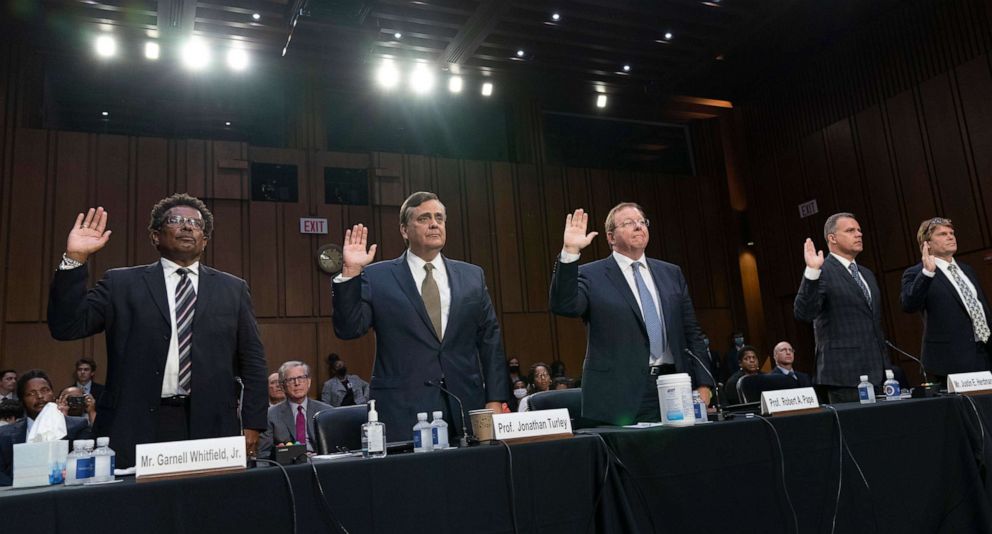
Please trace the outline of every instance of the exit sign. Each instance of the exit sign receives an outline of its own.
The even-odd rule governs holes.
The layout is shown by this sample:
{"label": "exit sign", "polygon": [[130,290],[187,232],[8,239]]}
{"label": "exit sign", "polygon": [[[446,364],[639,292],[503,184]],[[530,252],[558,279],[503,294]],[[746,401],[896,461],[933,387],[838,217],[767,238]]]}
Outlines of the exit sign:
{"label": "exit sign", "polygon": [[813,215],[818,213],[818,208],[817,203],[815,199],[799,204],[798,206],[801,218],[805,218]]}
{"label": "exit sign", "polygon": [[300,233],[305,234],[328,234],[328,228],[327,219],[319,218],[300,218]]}

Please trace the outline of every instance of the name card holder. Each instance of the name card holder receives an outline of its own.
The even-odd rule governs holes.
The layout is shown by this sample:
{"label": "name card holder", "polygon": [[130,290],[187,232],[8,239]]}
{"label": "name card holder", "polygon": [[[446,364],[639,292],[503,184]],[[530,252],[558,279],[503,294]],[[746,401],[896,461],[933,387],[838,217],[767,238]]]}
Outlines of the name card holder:
{"label": "name card holder", "polygon": [[948,392],[969,395],[979,395],[992,393],[992,371],[975,372],[950,374],[947,377]]}
{"label": "name card holder", "polygon": [[761,395],[761,415],[793,415],[816,412],[821,410],[814,388],[810,387],[780,390],[764,391]]}
{"label": "name card holder", "polygon": [[560,409],[544,410],[498,414],[493,414],[493,421],[494,439],[512,442],[539,441],[553,439],[569,438],[573,436],[570,417],[567,409]]}
{"label": "name card holder", "polygon": [[163,479],[192,477],[244,470],[247,466],[246,443],[244,436],[233,436],[229,437],[181,441],[140,444],[136,445],[136,480],[140,482]]}

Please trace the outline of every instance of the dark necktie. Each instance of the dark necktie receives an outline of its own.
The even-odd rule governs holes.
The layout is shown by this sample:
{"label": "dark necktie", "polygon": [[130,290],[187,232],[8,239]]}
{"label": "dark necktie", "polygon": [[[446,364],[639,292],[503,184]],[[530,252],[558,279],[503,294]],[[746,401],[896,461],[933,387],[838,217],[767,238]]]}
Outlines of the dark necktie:
{"label": "dark necktie", "polygon": [[441,302],[439,290],[437,283],[433,276],[434,264],[427,263],[423,266],[426,271],[426,275],[422,284],[421,289],[422,298],[428,314],[438,339],[442,338]]}
{"label": "dark necktie", "polygon": [[632,264],[635,282],[641,303],[642,315],[649,338],[650,350],[652,361],[660,359],[664,353],[666,343],[665,334],[660,315],[653,299],[644,281],[640,272],[642,265],[639,261]]}
{"label": "dark necktie", "polygon": [[306,432],[306,418],[303,407],[304,406],[300,405],[297,408],[297,412],[295,424],[296,428],[296,436],[295,434],[296,441],[304,445],[307,445]]}
{"label": "dark necktie", "polygon": [[857,285],[861,290],[868,303],[871,304],[871,298],[870,293],[867,287],[859,274],[858,268],[856,264],[853,262],[849,264],[849,270],[853,278]]}
{"label": "dark necktie", "polygon": [[972,322],[976,340],[985,342],[990,338],[990,333],[983,310],[968,286],[964,282],[959,273],[958,268],[955,264],[949,264],[948,269],[955,284],[960,291]]}
{"label": "dark necktie", "polygon": [[193,318],[196,299],[196,295],[189,277],[190,270],[181,268],[177,270],[181,277],[176,290],[176,324],[179,353],[179,386],[187,394],[191,393],[191,370],[192,366],[191,353]]}

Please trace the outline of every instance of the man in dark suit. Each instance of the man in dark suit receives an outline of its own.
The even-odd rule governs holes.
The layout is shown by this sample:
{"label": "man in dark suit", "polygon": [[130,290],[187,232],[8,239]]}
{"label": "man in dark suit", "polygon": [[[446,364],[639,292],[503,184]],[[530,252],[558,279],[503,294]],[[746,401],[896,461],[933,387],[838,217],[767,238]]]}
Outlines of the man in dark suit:
{"label": "man in dark suit", "polygon": [[316,452],[316,436],[314,426],[314,417],[321,411],[333,408],[329,404],[308,398],[311,382],[310,367],[301,361],[288,361],[281,365],[278,372],[281,384],[286,394],[286,400],[268,408],[268,429],[261,435],[258,458],[271,458],[274,444],[289,442],[298,442],[306,445],[307,452]]}
{"label": "man in dark suit", "polygon": [[589,217],[581,208],[566,217],[563,245],[551,282],[549,306],[555,314],[582,318],[587,328],[587,346],[582,375],[582,416],[586,418],[616,425],[625,425],[640,421],[659,421],[660,417],[656,381],[659,374],[688,373],[704,400],[708,403],[713,383],[700,364],[688,354],[687,348],[699,358],[705,358],[705,347],[685,280],[680,268],[675,265],[646,257],[644,253],[649,241],[649,222],[640,206],[630,202],[617,205],[607,215],[605,226],[607,239],[613,250],[610,257],[578,266],[579,251],[589,245],[598,232],[586,233]]}
{"label": "man in dark suit", "polygon": [[[98,401],[95,433],[110,436],[120,467],[133,466],[135,444],[238,435],[244,427],[248,455],[254,455],[259,433],[266,428],[266,364],[247,284],[242,280],[199,263],[213,228],[213,216],[201,201],[184,193],[161,200],[151,211],[150,239],[162,258],[151,265],[108,270],[94,287],[87,291],[88,257],[104,247],[112,231],[106,229],[108,214],[101,208],[79,214],[69,235],[65,255],[52,281],[48,311],[49,328],[54,338],[64,340],[84,338],[102,331],[106,332],[107,370],[106,390]],[[242,426],[237,409],[240,387],[235,378],[243,382]]]}
{"label": "man in dark suit", "polygon": [[917,233],[922,255],[922,262],[907,269],[902,276],[901,306],[906,313],[922,312],[924,330],[921,358],[930,377],[945,382],[947,374],[990,370],[990,308],[973,268],[953,258],[958,249],[952,220],[941,218],[933,218],[922,223]]}
{"label": "man in dark suit", "polygon": [[791,344],[785,341],[781,341],[773,348],[773,359],[776,365],[768,374],[780,374],[792,377],[796,382],[796,387],[809,387],[813,385],[811,380],[808,374],[793,369],[795,355],[794,350]]}
{"label": "man in dark suit", "polygon": [[95,381],[95,374],[97,370],[97,365],[94,360],[87,358],[80,358],[75,365],[75,385],[83,390],[84,393],[90,395],[95,399],[99,400],[104,390],[104,386]]}
{"label": "man in dark suit", "polygon": [[837,213],[828,218],[824,227],[824,234],[830,254],[825,258],[822,251],[816,251],[811,238],[804,243],[804,258],[807,266],[794,303],[794,314],[797,320],[813,323],[816,345],[816,368],[815,381],[830,403],[858,401],[859,375],[868,375],[870,383],[880,387],[884,380],[884,369],[889,367],[885,346],[885,338],[881,322],[882,297],[874,276],[869,270],[857,264],[854,259],[863,249],[861,227],[853,214]]}
{"label": "man in dark suit", "polygon": [[[26,372],[19,378],[16,386],[18,397],[23,400],[24,417],[11,424],[0,427],[0,486],[8,486],[12,484],[13,476],[13,445],[26,442],[27,435],[33,425],[35,420],[46,404],[55,402],[53,387],[47,374],[43,371],[35,369]],[[66,405],[60,404],[59,408],[65,418],[67,434],[66,438],[70,443],[70,450],[73,439],[92,439],[89,420],[85,417],[65,416]]]}
{"label": "man in dark suit", "polygon": [[400,209],[400,231],[409,249],[398,258],[371,264],[377,245],[367,247],[368,229],[360,224],[346,231],[342,273],[334,280],[332,294],[334,331],[340,339],[358,338],[374,327],[376,338],[376,355],[370,387],[371,394],[390,441],[410,439],[417,412],[443,411],[455,434],[462,432],[458,404],[425,381],[440,383],[463,400],[465,411],[487,407],[499,413],[509,390],[504,354],[499,327],[481,267],[445,258],[441,253],[446,241],[446,214],[444,206],[433,193],[419,192],[411,195]]}

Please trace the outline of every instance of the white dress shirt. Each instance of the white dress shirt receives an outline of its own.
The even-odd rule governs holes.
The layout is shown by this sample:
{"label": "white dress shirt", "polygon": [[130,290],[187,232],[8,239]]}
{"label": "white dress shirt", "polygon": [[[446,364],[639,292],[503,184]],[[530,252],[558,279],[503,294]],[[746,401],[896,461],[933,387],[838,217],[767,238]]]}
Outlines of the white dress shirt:
{"label": "white dress shirt", "polygon": [[[167,293],[167,299],[169,306],[172,331],[162,385],[161,396],[166,397],[188,393],[179,387],[179,351],[176,318],[176,291],[181,275],[176,272],[181,266],[165,258],[161,258]],[[189,279],[196,294],[198,291],[198,277],[199,261],[186,268],[190,271]]]}

